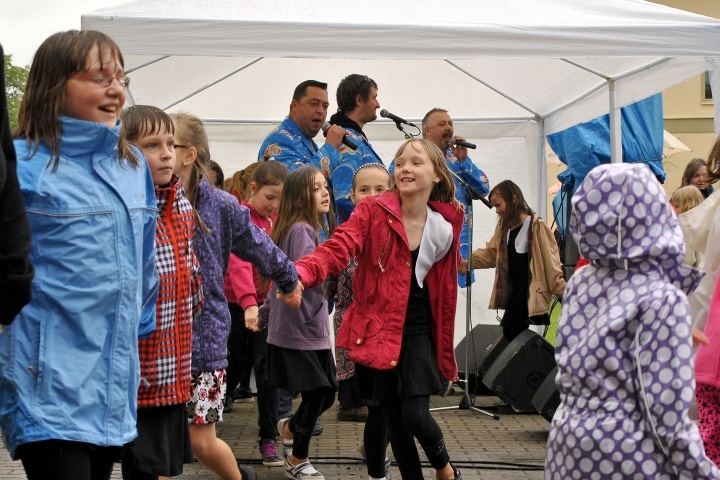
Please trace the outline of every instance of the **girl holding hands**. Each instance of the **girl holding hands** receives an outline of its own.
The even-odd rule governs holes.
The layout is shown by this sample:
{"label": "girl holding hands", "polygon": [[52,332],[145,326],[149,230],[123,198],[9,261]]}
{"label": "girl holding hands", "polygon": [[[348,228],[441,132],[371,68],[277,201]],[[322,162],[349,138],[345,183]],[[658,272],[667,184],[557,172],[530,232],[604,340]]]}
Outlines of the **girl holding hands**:
{"label": "girl holding hands", "polygon": [[189,114],[171,114],[175,129],[176,174],[180,177],[196,216],[195,251],[200,263],[205,300],[200,316],[193,324],[192,339],[191,381],[192,395],[186,406],[193,453],[200,462],[224,480],[255,480],[256,474],[250,466],[238,465],[229,446],[216,436],[215,424],[222,420],[223,403],[226,391],[227,341],[231,324],[231,318],[223,288],[224,278],[231,252],[254,265],[265,276],[277,283],[282,294],[293,297],[293,293],[301,291],[293,265],[282,251],[274,245],[268,236],[251,221],[249,211],[239,205],[233,196],[212,186],[204,176],[210,159],[208,139],[201,120]]}
{"label": "girl holding hands", "polygon": [[301,281],[307,288],[320,284],[327,276],[340,274],[353,256],[357,262],[354,278],[354,300],[346,313],[338,334],[337,345],[346,349],[354,362],[363,397],[379,401],[389,428],[392,448],[402,477],[406,479],[424,478],[414,439],[418,439],[439,480],[461,479],[461,473],[450,464],[441,430],[429,411],[429,395],[443,391],[443,380],[454,381],[457,375],[453,343],[457,288],[458,240],[463,221],[463,210],[454,200],[454,185],[442,152],[431,143],[419,138],[404,143],[396,153],[393,190],[367,199],[356,206],[352,216],[336,230],[332,237],[295,264]]}
{"label": "girl holding hands", "polygon": [[[294,415],[280,420],[276,426],[286,449],[285,471],[287,477],[297,479],[321,479],[325,477],[313,467],[309,460],[309,446],[313,430],[320,415],[333,405],[337,386],[335,378],[335,365],[331,349],[327,304],[320,286],[304,289],[300,309],[291,308],[276,299],[276,288],[271,288],[266,302],[260,310],[260,327],[267,328],[269,382],[271,386],[301,392],[302,400]],[[321,171],[311,166],[305,166],[294,171],[287,177],[282,192],[276,225],[273,229],[272,238],[292,261],[314,251],[320,241],[319,233],[322,217],[330,212],[330,195],[326,179]]]}

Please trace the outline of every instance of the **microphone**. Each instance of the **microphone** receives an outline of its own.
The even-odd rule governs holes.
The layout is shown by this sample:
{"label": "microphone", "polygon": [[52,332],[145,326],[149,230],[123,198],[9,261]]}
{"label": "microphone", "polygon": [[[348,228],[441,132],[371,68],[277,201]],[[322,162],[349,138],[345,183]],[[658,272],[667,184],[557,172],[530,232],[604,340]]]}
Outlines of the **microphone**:
{"label": "microphone", "polygon": [[466,141],[460,140],[453,138],[452,142],[454,145],[471,149],[475,149],[478,147],[474,144]]}
{"label": "microphone", "polygon": [[387,110],[383,108],[380,112],[380,116],[384,118],[387,118],[391,119],[396,123],[400,123],[408,125],[417,128],[413,123],[409,122],[402,118],[391,113]]}
{"label": "microphone", "polygon": [[[357,150],[358,146],[354,141],[350,139],[345,135],[342,138],[342,143],[351,149],[356,150]],[[333,125],[331,123],[327,122],[322,126],[322,130],[325,135],[327,135],[327,134],[328,129]]]}

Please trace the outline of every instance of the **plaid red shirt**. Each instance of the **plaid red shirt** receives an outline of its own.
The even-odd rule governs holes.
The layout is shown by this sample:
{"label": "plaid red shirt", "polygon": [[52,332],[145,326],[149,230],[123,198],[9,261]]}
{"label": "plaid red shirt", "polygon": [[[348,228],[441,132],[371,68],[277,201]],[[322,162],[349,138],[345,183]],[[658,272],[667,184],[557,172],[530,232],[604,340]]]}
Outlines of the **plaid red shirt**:
{"label": "plaid red shirt", "polygon": [[159,278],[159,292],[156,305],[156,330],[150,337],[139,341],[139,351],[141,366],[141,380],[138,397],[138,408],[144,408],[185,403],[190,397],[190,377],[192,330],[193,318],[199,314],[203,298],[202,286],[199,265],[192,248],[195,224],[191,203],[184,197],[184,191],[178,177],[174,175],[168,186],[155,188],[159,212],[156,233],[156,267]]}

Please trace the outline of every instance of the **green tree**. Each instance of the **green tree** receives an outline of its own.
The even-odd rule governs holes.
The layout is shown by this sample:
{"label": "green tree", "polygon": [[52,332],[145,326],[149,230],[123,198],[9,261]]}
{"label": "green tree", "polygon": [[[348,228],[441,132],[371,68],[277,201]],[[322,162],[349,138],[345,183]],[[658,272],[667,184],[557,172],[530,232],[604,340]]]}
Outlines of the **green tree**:
{"label": "green tree", "polygon": [[12,55],[4,55],[6,82],[6,94],[8,102],[8,107],[11,130],[15,129],[17,125],[18,114],[21,101],[24,93],[29,71],[28,67],[20,67],[12,64]]}

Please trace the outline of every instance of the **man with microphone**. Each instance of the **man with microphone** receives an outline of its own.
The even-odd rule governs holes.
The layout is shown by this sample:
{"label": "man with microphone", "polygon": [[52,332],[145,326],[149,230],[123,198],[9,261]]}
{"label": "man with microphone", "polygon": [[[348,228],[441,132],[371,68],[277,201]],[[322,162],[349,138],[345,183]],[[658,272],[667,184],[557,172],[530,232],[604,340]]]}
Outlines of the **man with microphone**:
{"label": "man with microphone", "polygon": [[[468,146],[475,149],[475,146],[466,142],[464,137],[454,136],[453,122],[446,109],[434,108],[424,116],[422,123],[422,137],[431,141],[445,153],[446,162],[449,169],[480,195],[487,195],[490,190],[488,178],[483,171],[474,164],[468,154]],[[467,206],[468,190],[463,182],[454,177],[455,189],[455,195],[458,201],[466,207],[464,223],[460,239],[460,252],[463,259],[467,259],[468,253],[468,221]],[[466,287],[466,276],[459,273],[458,280],[460,287]]]}
{"label": "man with microphone", "polygon": [[377,119],[377,109],[381,107],[377,99],[378,90],[376,82],[365,75],[351,74],[344,78],[338,86],[336,96],[338,107],[338,111],[330,117],[330,122],[335,128],[342,126],[347,137],[355,144],[355,148],[345,146],[340,148],[340,159],[338,165],[330,171],[329,179],[332,185],[336,208],[338,225],[347,220],[352,212],[354,207],[350,194],[354,174],[361,166],[370,163],[382,163],[381,159],[371,146],[363,130],[366,124]]}
{"label": "man with microphone", "polygon": [[305,80],[295,88],[288,117],[268,135],[260,148],[258,155],[258,160],[268,159],[283,162],[291,172],[303,165],[310,164],[323,171],[326,177],[336,168],[340,160],[340,147],[347,132],[341,127],[336,125],[328,127],[326,133],[327,137],[323,146],[319,147],[313,139],[319,133],[326,121],[329,104],[327,89],[327,84],[314,80]]}

